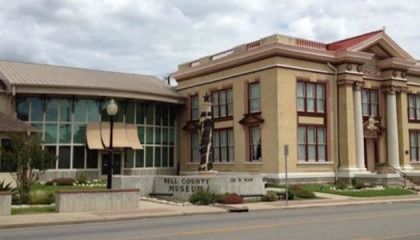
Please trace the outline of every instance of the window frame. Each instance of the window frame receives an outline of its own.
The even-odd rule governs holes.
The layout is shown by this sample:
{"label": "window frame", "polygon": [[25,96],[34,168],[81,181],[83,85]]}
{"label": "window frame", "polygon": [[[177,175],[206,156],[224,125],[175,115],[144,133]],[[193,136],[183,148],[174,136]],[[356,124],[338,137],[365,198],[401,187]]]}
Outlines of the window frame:
{"label": "window frame", "polygon": [[[407,94],[407,113],[408,121],[411,122],[420,122],[420,114],[418,114],[420,111],[420,104],[417,104],[418,101],[420,102],[420,94],[414,94],[410,93],[412,94]],[[410,98],[413,97],[414,99],[414,108],[413,106],[414,112],[414,118],[411,118],[410,114],[410,110],[412,109],[410,106]],[[419,100],[417,100],[418,98]]]}
{"label": "window frame", "polygon": [[[328,157],[328,153],[327,128],[325,125],[313,124],[299,124],[297,130],[297,157],[298,163],[325,163],[329,162]],[[309,154],[308,133],[308,129],[311,128],[315,129],[314,134],[315,140],[315,144],[313,144],[315,147],[315,157],[314,161],[309,160]],[[300,146],[299,137],[299,129],[301,128],[305,128],[305,141],[304,145],[305,147],[305,159],[300,159],[299,156],[299,144]],[[323,145],[325,149],[324,156],[325,154],[325,160],[320,161],[319,156],[319,148],[321,145],[319,142],[318,135],[318,131],[323,128],[324,136],[324,143]]]}
{"label": "window frame", "polygon": [[[248,158],[248,162],[261,162],[263,161],[262,154],[262,130],[260,125],[251,125],[249,126],[248,127],[248,153],[249,157]],[[254,128],[258,128],[260,133],[261,149],[261,155],[260,159],[253,159],[253,148],[254,144],[252,142],[253,137],[252,136],[252,129]]]}
{"label": "window frame", "polygon": [[[217,121],[220,120],[228,120],[233,119],[233,103],[234,105],[233,88],[231,87],[227,87],[225,88],[212,91],[211,91],[212,111],[212,118]],[[225,100],[222,104],[220,101],[220,95],[223,93],[225,96]],[[229,91],[233,92],[232,93],[231,95],[232,97],[231,102],[228,101]],[[223,117],[221,114],[221,110],[223,106],[225,110],[225,114]],[[217,103],[215,104],[213,100],[214,100],[215,96],[217,96]],[[215,114],[215,109],[217,109],[217,117]],[[229,106],[231,106],[231,111],[229,111]]]}
{"label": "window frame", "polygon": [[[363,118],[367,119],[368,118],[372,115],[372,105],[376,105],[376,116],[373,117],[380,118],[379,109],[379,93],[378,89],[370,88],[363,88],[361,89],[362,103],[362,114]],[[368,114],[366,115],[363,111],[363,104],[367,104],[368,106]],[[363,102],[363,96],[364,92],[366,93],[368,97],[368,101],[366,102],[367,103]],[[372,96],[373,94],[376,95],[376,103],[373,103],[372,100]]]}
{"label": "window frame", "polygon": [[[212,153],[213,163],[215,164],[222,163],[234,163],[235,161],[235,150],[234,133],[234,129],[233,127],[229,127],[227,128],[221,128],[215,129],[213,130],[212,149]],[[218,132],[218,136],[219,136],[217,148],[219,154],[218,159],[219,160],[215,161],[215,151],[214,136],[216,136],[216,132]],[[221,136],[220,132],[224,132],[226,137],[225,145],[222,145]],[[230,145],[229,131],[232,131],[232,136],[233,138],[232,145]],[[222,160],[222,153],[223,149],[225,149],[226,155],[226,160]],[[231,153],[230,155],[231,147],[233,150],[233,159],[230,159]]]}
{"label": "window frame", "polygon": [[[259,80],[256,81],[247,83],[247,101],[248,111],[246,111],[250,114],[259,114],[262,112],[261,107],[261,85]],[[251,87],[254,85],[258,85],[259,87],[259,94],[258,98],[251,98]],[[258,111],[251,111],[251,101],[255,100],[258,99],[259,103],[259,107]]]}
{"label": "window frame", "polygon": [[[299,116],[300,115],[306,115],[325,116],[327,112],[327,82],[320,81],[314,82],[310,82],[312,81],[302,79],[298,79],[296,82],[296,110]],[[308,101],[307,86],[309,85],[313,85],[314,87],[314,93],[312,98],[311,98],[314,102],[314,108],[313,112],[309,111],[308,110]],[[299,110],[298,105],[298,86],[299,84],[303,84],[303,93],[304,105],[303,110]],[[322,99],[318,98],[318,86],[321,86],[323,90],[323,95],[324,95]],[[323,105],[323,111],[319,113],[318,106],[318,100],[322,100],[323,102],[322,107]]]}
{"label": "window frame", "polygon": [[[200,163],[201,159],[200,152],[200,140],[199,133],[196,131],[190,133],[190,163]],[[193,140],[195,134],[197,136],[198,146],[198,147],[193,146]],[[194,151],[197,151],[198,149],[198,159],[194,159]]]}
{"label": "window frame", "polygon": [[[409,132],[409,146],[410,162],[415,163],[420,163],[420,152],[419,154],[420,147],[420,143],[419,139],[420,135],[420,129],[410,129]],[[413,147],[416,148],[416,157],[414,160],[412,157],[412,149]],[[415,136],[416,146],[412,145],[412,134],[416,135]]]}
{"label": "window frame", "polygon": [[[193,94],[195,95],[190,95],[190,120],[193,121],[199,121],[200,117],[200,113],[199,106],[200,105],[199,100],[199,95],[197,94]],[[194,111],[197,111],[197,119],[194,119]],[[195,98],[197,102],[197,107],[194,107],[194,103],[193,105]]]}

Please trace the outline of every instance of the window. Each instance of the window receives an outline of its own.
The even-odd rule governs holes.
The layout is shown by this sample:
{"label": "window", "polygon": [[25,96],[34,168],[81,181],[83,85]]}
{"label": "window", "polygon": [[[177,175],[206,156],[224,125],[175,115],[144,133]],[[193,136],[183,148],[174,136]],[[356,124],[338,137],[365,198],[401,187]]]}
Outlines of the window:
{"label": "window", "polygon": [[73,147],[73,168],[76,169],[81,169],[85,168],[85,147],[83,146],[77,146]]}
{"label": "window", "polygon": [[416,162],[420,162],[420,130],[416,130],[414,131],[410,131],[410,160]]}
{"label": "window", "polygon": [[409,114],[409,120],[420,120],[420,95],[417,95],[411,94],[408,96]]}
{"label": "window", "polygon": [[233,96],[232,89],[224,89],[212,93],[213,114],[213,118],[217,119],[218,118],[229,117],[233,115]]}
{"label": "window", "polygon": [[214,130],[213,137],[213,158],[214,162],[233,162],[234,160],[234,147],[233,130],[234,129],[231,128],[227,129],[220,129]]}
{"label": "window", "polygon": [[248,86],[248,101],[249,113],[257,113],[261,112],[260,93],[260,83],[258,82],[253,82],[255,83],[250,83]]}
{"label": "window", "polygon": [[250,127],[249,130],[249,141],[250,157],[250,161],[261,161],[262,159],[261,140],[261,131],[260,127]]}
{"label": "window", "polygon": [[298,160],[302,162],[323,162],[327,161],[326,154],[326,131],[324,127],[320,126],[298,126]]}
{"label": "window", "polygon": [[191,162],[200,162],[200,140],[198,132],[192,132],[191,135]]}
{"label": "window", "polygon": [[362,89],[362,108],[363,116],[366,117],[374,116],[374,117],[378,116],[378,91],[373,89]]}
{"label": "window", "polygon": [[199,120],[199,114],[200,116],[199,109],[199,99],[198,95],[195,95],[190,97],[191,119],[192,121]]}
{"label": "window", "polygon": [[[53,152],[57,157],[57,164],[52,164],[51,169],[98,169],[98,150],[89,150],[86,144],[86,124],[92,122],[107,121],[108,117],[103,110],[107,102],[92,98],[55,98],[16,96],[16,115],[22,120],[40,130],[44,148]],[[116,121],[124,122],[137,125],[138,135],[146,150],[138,150],[132,153],[128,150],[125,168],[140,168],[151,167],[171,168],[175,166],[174,150],[175,144],[175,132],[176,111],[174,107],[170,105],[128,100],[118,101],[119,115],[115,117]],[[8,167],[4,164],[0,164],[0,169]],[[102,113],[106,118],[102,119]]]}
{"label": "window", "polygon": [[296,97],[297,95],[297,111],[307,113],[325,113],[325,83],[312,83],[308,82],[298,81],[297,84]]}

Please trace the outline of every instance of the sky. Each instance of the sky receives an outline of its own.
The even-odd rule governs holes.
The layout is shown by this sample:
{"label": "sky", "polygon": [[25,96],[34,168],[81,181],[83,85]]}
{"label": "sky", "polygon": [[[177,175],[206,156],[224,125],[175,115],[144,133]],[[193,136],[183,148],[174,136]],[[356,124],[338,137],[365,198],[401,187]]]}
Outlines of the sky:
{"label": "sky", "polygon": [[179,64],[212,54],[277,33],[325,42],[331,42],[354,35],[377,30],[386,27],[386,33],[415,58],[420,58],[420,1],[414,0],[343,1],[335,0],[178,0],[7,0],[0,0],[0,59],[70,66],[124,72],[147,74],[162,77],[176,70]]}

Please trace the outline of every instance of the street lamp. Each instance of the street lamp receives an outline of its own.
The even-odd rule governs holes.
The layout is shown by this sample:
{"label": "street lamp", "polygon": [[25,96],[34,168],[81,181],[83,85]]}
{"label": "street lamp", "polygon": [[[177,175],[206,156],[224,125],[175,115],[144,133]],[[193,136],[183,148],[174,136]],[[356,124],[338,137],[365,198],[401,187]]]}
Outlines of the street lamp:
{"label": "street lamp", "polygon": [[109,148],[111,156],[111,157],[108,161],[108,165],[107,184],[107,189],[111,189],[112,187],[112,175],[114,158],[113,149],[113,133],[114,117],[118,112],[118,106],[115,101],[114,99],[111,99],[106,108],[107,114],[109,115],[110,119],[110,137]]}

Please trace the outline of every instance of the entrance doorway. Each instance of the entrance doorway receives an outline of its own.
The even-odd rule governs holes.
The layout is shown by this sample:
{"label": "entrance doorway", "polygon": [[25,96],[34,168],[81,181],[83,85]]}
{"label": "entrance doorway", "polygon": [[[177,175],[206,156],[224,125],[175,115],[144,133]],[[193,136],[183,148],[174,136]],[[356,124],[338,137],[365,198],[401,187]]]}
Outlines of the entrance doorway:
{"label": "entrance doorway", "polygon": [[378,144],[376,139],[374,138],[365,138],[365,164],[368,171],[374,172],[376,169],[376,165],[378,162]]}
{"label": "entrance doorway", "polygon": [[[113,173],[113,174],[117,174],[115,175],[121,174],[121,166],[122,154],[117,152],[114,152]],[[111,158],[111,154],[107,152],[103,152],[105,153],[102,153],[102,175],[107,175],[108,171],[108,163],[109,163]]]}

